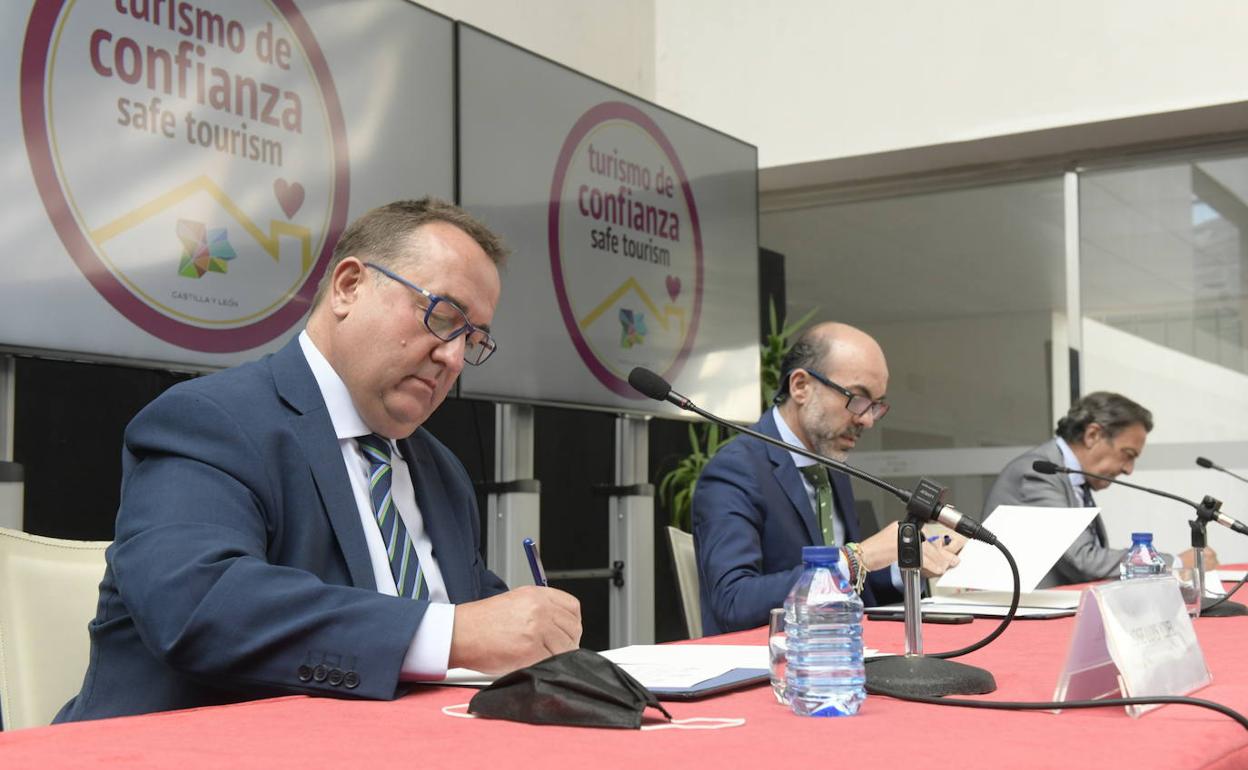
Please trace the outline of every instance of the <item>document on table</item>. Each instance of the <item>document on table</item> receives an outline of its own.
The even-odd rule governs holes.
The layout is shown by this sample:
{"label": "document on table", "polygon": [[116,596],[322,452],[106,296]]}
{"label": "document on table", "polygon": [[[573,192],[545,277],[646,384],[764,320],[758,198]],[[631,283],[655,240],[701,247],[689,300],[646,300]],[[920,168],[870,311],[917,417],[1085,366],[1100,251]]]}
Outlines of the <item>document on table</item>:
{"label": "document on table", "polygon": [[[1003,506],[997,508],[982,522],[1012,554],[1018,566],[1022,591],[1033,590],[1073,542],[1099,512],[1099,508],[1050,508],[1030,506]],[[968,588],[999,591],[1011,591],[1013,582],[1008,563],[996,548],[979,541],[970,541],[959,554],[960,564],[940,577],[940,588]]]}
{"label": "document on table", "polygon": [[[768,647],[764,645],[669,644],[665,645],[633,645],[602,652],[603,656],[613,661],[648,688],[661,689],[689,688],[735,670],[750,669],[766,671],[769,667]],[[451,669],[441,684],[483,687],[492,683],[494,677],[466,669]],[[867,658],[879,656],[879,651],[865,648],[864,654]]]}
{"label": "document on table", "polygon": [[1206,595],[1218,597],[1224,595],[1226,591],[1225,584],[1235,584],[1244,577],[1245,570],[1236,570],[1216,569],[1206,571]]}
{"label": "document on table", "polygon": [[[1004,617],[1008,611],[1009,600],[1002,604],[961,601],[962,596],[947,598],[926,598],[921,601],[921,612],[926,613],[942,613],[972,615],[982,617]],[[1041,619],[1067,617],[1075,614],[1076,608],[1069,608],[1020,605],[1015,614],[1016,618]],[[869,615],[880,614],[893,615],[904,611],[902,603],[884,606],[866,608],[865,612]],[[1063,593],[1071,593],[1077,605],[1080,594],[1077,590]]]}

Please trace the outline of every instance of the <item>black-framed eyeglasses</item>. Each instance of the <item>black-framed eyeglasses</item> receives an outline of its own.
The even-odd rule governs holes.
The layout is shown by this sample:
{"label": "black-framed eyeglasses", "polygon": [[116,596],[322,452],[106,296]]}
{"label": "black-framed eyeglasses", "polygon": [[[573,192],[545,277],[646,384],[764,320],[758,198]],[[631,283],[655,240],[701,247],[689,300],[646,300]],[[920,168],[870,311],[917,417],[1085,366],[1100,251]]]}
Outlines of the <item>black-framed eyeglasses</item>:
{"label": "black-framed eyeglasses", "polygon": [[450,300],[419,287],[384,267],[369,261],[364,264],[423,296],[429,303],[424,312],[423,322],[429,332],[442,341],[450,342],[462,336],[465,341],[463,355],[465,362],[475,366],[484,363],[498,348],[492,335],[471,323],[463,309]]}
{"label": "black-framed eyeglasses", "polygon": [[817,381],[847,397],[846,410],[857,416],[861,416],[870,411],[873,419],[877,421],[882,419],[889,410],[890,406],[887,402],[869,399],[869,397],[857,394],[842,386],[830,380],[820,373],[812,369],[803,368],[804,371]]}

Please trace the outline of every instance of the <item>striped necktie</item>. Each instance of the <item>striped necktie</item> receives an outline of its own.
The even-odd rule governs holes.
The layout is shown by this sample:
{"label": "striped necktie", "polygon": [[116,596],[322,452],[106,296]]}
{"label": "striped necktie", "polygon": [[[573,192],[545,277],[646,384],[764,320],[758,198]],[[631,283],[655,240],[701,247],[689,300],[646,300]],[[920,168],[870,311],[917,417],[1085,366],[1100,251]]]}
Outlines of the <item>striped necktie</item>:
{"label": "striped necktie", "polygon": [[809,465],[799,469],[813,487],[817,506],[818,520],[823,537],[823,545],[835,545],[832,516],[834,516],[833,493],[827,469],[820,465]]}
{"label": "striped necktie", "polygon": [[390,446],[389,440],[375,433],[355,439],[369,464],[369,488],[372,507],[387,553],[398,596],[416,599],[428,599],[428,590],[421,566],[412,541],[392,498],[392,472]]}

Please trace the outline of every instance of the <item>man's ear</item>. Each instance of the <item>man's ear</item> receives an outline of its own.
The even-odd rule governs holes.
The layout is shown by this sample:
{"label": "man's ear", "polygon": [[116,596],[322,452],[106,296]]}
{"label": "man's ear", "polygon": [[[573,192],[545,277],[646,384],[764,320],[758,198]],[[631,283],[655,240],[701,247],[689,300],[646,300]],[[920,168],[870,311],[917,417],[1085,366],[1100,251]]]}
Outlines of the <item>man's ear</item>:
{"label": "man's ear", "polygon": [[336,265],[331,276],[327,299],[334,316],[341,319],[346,317],[359,298],[361,288],[365,279],[366,267],[357,257],[346,257]]}
{"label": "man's ear", "polygon": [[789,375],[789,390],[790,398],[799,404],[804,404],[809,398],[812,379],[808,373],[802,369],[794,369]]}
{"label": "man's ear", "polygon": [[1092,421],[1085,429],[1083,436],[1083,442],[1086,447],[1090,448],[1105,436],[1104,428],[1098,423]]}

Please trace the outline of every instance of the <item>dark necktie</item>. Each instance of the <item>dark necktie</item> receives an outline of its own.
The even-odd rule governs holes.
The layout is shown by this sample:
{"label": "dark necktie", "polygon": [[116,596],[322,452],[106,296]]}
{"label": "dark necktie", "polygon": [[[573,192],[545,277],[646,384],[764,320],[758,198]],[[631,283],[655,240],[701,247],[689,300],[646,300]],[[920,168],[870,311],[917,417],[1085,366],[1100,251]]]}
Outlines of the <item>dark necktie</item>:
{"label": "dark necktie", "polygon": [[416,599],[428,599],[428,590],[421,566],[412,541],[392,499],[392,472],[389,440],[376,434],[370,434],[356,439],[370,465],[369,481],[370,497],[374,514],[386,549],[398,596]]}
{"label": "dark necktie", "polygon": [[835,544],[833,525],[834,508],[832,487],[828,476],[827,469],[819,465],[809,465],[799,469],[815,490],[818,520],[823,537],[823,544],[828,545]]}
{"label": "dark necktie", "polygon": [[[1108,543],[1107,532],[1099,514],[1098,514],[1090,525],[1093,530],[1099,545],[1104,546]],[[1085,478],[1082,488],[1082,498],[1084,507],[1095,507],[1095,503],[1090,485]]]}

